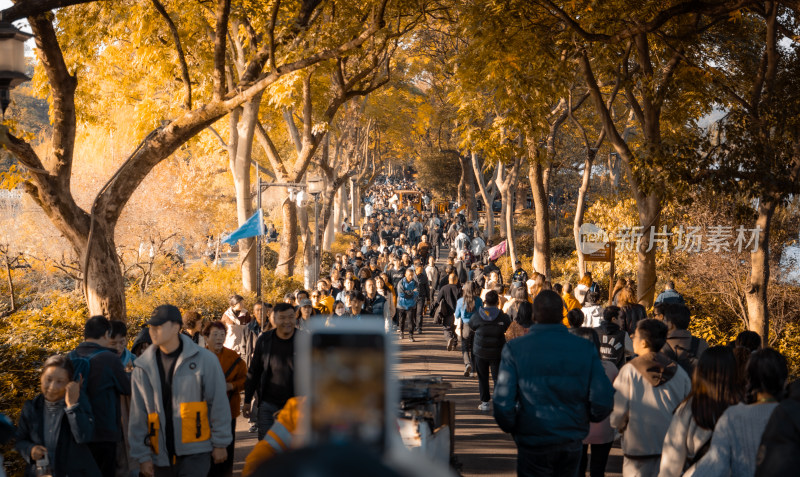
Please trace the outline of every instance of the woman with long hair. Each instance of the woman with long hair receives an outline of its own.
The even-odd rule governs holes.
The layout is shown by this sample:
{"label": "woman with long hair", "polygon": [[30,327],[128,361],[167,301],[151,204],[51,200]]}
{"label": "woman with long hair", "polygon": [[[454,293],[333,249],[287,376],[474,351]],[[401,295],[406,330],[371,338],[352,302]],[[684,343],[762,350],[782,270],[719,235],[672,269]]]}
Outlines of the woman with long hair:
{"label": "woman with long hair", "polygon": [[632,336],[638,322],[646,318],[646,309],[638,303],[635,297],[636,295],[630,283],[618,292],[616,296],[617,306],[621,307],[619,314],[621,322],[621,328]]}
{"label": "woman with long hair", "polygon": [[455,311],[455,325],[456,333],[461,339],[461,344],[462,356],[465,368],[464,373],[464,377],[470,377],[474,367],[474,362],[472,353],[473,337],[472,331],[469,326],[469,322],[472,316],[483,304],[481,298],[477,296],[478,288],[477,284],[472,281],[467,281],[462,288],[462,297],[457,300]]}
{"label": "woman with long hair", "polygon": [[617,302],[617,295],[621,290],[627,286],[627,280],[624,278],[619,278],[616,282],[610,294],[609,293],[609,297],[608,306],[621,306]]}
{"label": "woman with long hair", "polygon": [[512,320],[512,322],[505,334],[506,340],[507,341],[523,336],[527,333],[530,327],[533,323],[533,314],[532,305],[528,300],[527,290],[524,286],[513,288],[511,304],[505,311]]}
{"label": "woman with long hair", "polygon": [[686,471],[690,476],[694,471],[693,466],[702,458],[709,449],[712,435],[717,422],[727,408],[740,402],[742,395],[736,360],[731,348],[723,346],[714,346],[701,354],[692,377],[692,390],[681,405],[677,408],[664,441],[659,477],[682,476]]}
{"label": "woman with long hair", "polygon": [[758,448],[766,425],[784,393],[784,387],[788,374],[787,360],[777,351],[770,348],[763,348],[752,353],[747,366],[748,381],[746,390],[745,403],[740,403],[727,408],[717,422],[708,452],[696,465],[695,475],[704,477],[727,476],[735,477],[754,476],[756,468]]}
{"label": "woman with long hair", "polygon": [[529,301],[532,301],[536,296],[540,292],[545,288],[545,276],[538,272],[534,272],[531,277],[528,281],[528,289]]}

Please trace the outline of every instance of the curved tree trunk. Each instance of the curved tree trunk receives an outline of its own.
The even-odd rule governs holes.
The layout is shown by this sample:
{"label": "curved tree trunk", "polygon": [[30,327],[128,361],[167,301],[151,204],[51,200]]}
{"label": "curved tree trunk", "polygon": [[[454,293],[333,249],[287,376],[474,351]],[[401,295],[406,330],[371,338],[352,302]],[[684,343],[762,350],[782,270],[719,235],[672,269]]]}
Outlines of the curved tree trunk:
{"label": "curved tree trunk", "polygon": [[[85,273],[87,283],[85,295],[90,315],[103,315],[113,320],[126,321],[126,313],[125,286],[113,236],[113,229],[96,218],[92,235],[92,245],[89,249],[88,268]],[[85,248],[75,248],[79,256],[84,256]]]}
{"label": "curved tree trunk", "polygon": [[[494,193],[489,194],[489,184],[486,184],[483,174],[482,167],[480,163],[480,158],[474,150],[471,154],[471,162],[475,179],[477,184],[481,199],[483,200],[486,219],[486,242],[491,243],[494,233],[494,218],[492,209],[492,205],[495,196]],[[495,182],[494,177],[490,184]]]}
{"label": "curved tree trunk", "polygon": [[755,252],[751,252],[751,268],[748,288],[745,295],[747,305],[749,329],[759,334],[762,339],[763,346],[769,346],[769,319],[768,298],[767,294],[770,275],[769,262],[769,236],[771,221],[775,211],[777,203],[770,199],[762,199],[759,205],[755,226],[761,228],[758,238],[758,247]]}

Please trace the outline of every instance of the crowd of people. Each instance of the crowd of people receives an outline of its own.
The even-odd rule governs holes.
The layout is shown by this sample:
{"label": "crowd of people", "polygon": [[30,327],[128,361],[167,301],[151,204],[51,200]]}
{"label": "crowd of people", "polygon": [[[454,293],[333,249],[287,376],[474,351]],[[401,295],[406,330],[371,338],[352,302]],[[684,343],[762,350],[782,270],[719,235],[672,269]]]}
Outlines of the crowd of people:
{"label": "crowd of people", "polygon": [[241,413],[259,440],[246,462],[244,475],[252,475],[263,461],[290,449],[302,398],[295,394],[295,337],[315,315],[354,320],[382,320],[386,330],[412,342],[422,333],[443,333],[442,347],[462,353],[464,376],[477,378],[477,409],[493,415],[499,427],[513,436],[518,451],[517,468],[519,476],[604,476],[613,443],[621,436],[624,476],[791,476],[798,466],[800,385],[787,386],[787,360],[774,349],[763,348],[759,335],[745,330],[728,346],[712,346],[689,332],[692,313],[670,280],[649,313],[638,301],[634,284],[620,278],[605,297],[589,272],[576,283],[550,283],[544,275],[527,272],[519,261],[506,278],[487,252],[479,224],[457,213],[433,211],[429,195],[420,190],[421,203],[404,207],[395,190],[417,188],[412,182],[387,182],[374,187],[365,199],[363,221],[341,227],[353,239],[347,252],[338,255],[313,290],[296,290],[274,304],[255,302],[249,310],[242,295],[231,296],[226,311],[218,320],[206,320],[197,312],[159,305],[129,348],[126,324],[95,315],[85,323],[84,341],[72,352],[47,358],[41,370],[41,394],[26,403],[16,428],[16,448],[29,464],[28,475],[83,476],[219,476],[232,475],[236,420]]}

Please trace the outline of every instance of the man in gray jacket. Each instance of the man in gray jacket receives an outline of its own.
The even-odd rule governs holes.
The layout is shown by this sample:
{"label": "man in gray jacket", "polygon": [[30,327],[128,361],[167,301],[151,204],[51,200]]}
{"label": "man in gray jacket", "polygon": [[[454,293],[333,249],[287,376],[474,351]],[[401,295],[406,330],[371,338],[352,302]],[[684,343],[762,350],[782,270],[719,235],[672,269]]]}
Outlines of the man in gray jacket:
{"label": "man in gray jacket", "polygon": [[226,390],[225,378],[217,357],[209,351],[198,346],[187,336],[181,334],[182,318],[179,310],[173,305],[161,305],[155,309],[148,323],[153,344],[136,360],[132,378],[132,398],[128,433],[131,458],[140,463],[140,474],[148,477],[199,476],[208,474],[212,460],[219,464],[227,458],[227,446],[231,443],[231,415]]}

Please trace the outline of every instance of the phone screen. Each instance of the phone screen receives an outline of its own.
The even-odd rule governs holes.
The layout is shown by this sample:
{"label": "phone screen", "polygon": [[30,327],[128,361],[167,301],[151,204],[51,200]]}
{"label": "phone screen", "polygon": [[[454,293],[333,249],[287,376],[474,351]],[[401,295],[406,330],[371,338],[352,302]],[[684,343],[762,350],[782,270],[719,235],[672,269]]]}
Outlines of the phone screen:
{"label": "phone screen", "polygon": [[367,446],[382,454],[386,441],[386,376],[387,368],[385,346],[386,335],[380,334],[348,334],[324,333],[311,336],[311,361],[310,426],[311,440],[317,443],[358,443]]}

